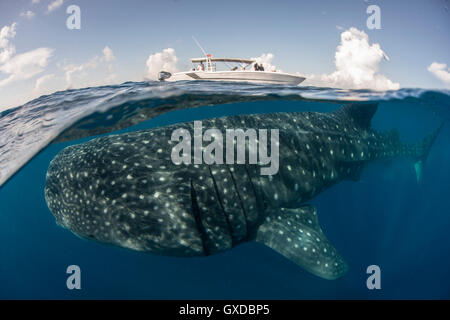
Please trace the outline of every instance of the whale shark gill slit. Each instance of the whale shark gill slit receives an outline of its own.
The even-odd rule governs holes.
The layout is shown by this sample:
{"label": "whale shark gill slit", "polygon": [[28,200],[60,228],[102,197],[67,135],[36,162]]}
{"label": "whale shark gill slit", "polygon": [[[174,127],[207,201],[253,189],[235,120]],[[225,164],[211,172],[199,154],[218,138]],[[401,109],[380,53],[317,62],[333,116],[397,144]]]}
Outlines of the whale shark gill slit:
{"label": "whale shark gill slit", "polygon": [[213,174],[210,166],[208,166],[209,173],[213,182],[214,190],[219,204],[221,209],[221,213],[222,213],[225,219],[227,225],[227,229],[232,242],[232,246],[236,246],[236,238],[234,237],[229,217],[226,211],[220,194],[218,189],[216,180]]}
{"label": "whale shark gill slit", "polygon": [[245,223],[245,241],[248,241],[249,231],[249,225],[248,218],[239,190],[237,186],[235,178],[229,166],[228,165],[226,166],[230,175],[236,194],[238,198],[239,205],[242,211]]}
{"label": "whale shark gill slit", "polygon": [[191,179],[190,181],[190,185],[191,207],[191,211],[200,236],[203,249],[204,253],[206,256],[210,255],[209,249],[207,243],[208,242],[206,232],[202,222],[201,214],[197,200],[197,197],[195,189]]}
{"label": "whale shark gill slit", "polygon": [[254,184],[248,168],[246,163],[243,166],[245,171],[246,177],[247,177],[253,193],[257,206],[258,204],[258,208],[260,207],[260,203],[263,203],[263,208],[261,209],[265,209],[264,202],[263,198],[262,201],[258,201],[260,200],[256,191],[255,186]]}

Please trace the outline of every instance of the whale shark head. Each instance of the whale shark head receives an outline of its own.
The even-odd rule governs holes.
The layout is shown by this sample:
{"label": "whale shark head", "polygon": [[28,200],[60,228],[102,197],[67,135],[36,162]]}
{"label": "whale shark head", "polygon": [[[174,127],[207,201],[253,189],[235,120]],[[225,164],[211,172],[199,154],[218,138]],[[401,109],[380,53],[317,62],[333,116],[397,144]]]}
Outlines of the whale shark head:
{"label": "whale shark head", "polygon": [[86,143],[67,147],[53,159],[48,169],[45,191],[46,201],[58,224],[70,230],[80,237],[105,243],[109,243],[136,250],[169,255],[186,256],[199,255],[203,253],[202,243],[196,226],[195,217],[191,211],[191,200],[189,196],[189,180],[175,174],[170,169],[171,162],[166,160],[161,148],[154,142],[150,153],[147,141],[151,139],[150,133],[137,133],[126,136],[112,136],[95,139]]}

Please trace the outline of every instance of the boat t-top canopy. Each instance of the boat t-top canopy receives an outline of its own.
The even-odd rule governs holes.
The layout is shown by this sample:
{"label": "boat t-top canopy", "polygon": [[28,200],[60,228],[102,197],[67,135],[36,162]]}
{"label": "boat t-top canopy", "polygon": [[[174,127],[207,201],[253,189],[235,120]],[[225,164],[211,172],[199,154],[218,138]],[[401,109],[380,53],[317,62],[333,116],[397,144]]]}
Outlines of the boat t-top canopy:
{"label": "boat t-top canopy", "polygon": [[230,62],[241,63],[250,64],[255,62],[255,60],[250,59],[230,58],[214,58],[212,57],[208,59],[208,57],[204,57],[202,58],[195,58],[191,59],[191,62],[194,63],[206,62],[209,60],[212,62]]}

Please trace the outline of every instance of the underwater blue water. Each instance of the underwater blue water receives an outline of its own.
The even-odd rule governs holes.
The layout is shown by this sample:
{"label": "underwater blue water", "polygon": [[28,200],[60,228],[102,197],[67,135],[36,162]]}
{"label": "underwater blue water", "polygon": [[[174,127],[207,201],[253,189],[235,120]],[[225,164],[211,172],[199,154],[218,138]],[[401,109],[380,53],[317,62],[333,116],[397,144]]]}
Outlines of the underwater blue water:
{"label": "underwater blue water", "polygon": [[[389,93],[311,88],[288,88],[232,84],[209,84],[194,82],[177,85],[144,83],[128,83],[121,86],[72,90],[40,98],[14,110],[1,114],[0,167],[4,174],[18,167],[16,174],[0,187],[0,299],[26,298],[57,299],[97,298],[202,299],[420,299],[450,298],[450,124],[444,126],[429,155],[422,183],[417,184],[412,161],[405,159],[370,164],[364,171],[359,182],[343,181],[320,194],[310,202],[317,206],[320,224],[325,234],[349,264],[349,272],[340,279],[329,281],[310,274],[272,250],[256,243],[246,243],[224,253],[200,258],[179,258],[151,255],[80,239],[66,229],[57,226],[44,198],[45,177],[49,163],[58,152],[69,145],[90,140],[94,134],[106,134],[152,128],[174,123],[234,114],[300,111],[333,111],[344,103],[365,99],[379,102],[379,109],[371,123],[376,130],[398,129],[403,140],[415,143],[434,130],[444,120],[450,119],[450,96],[448,91],[434,92],[412,89]],[[73,264],[81,266],[82,290],[67,290],[66,285],[66,267]],[[381,290],[368,290],[366,286],[366,267],[374,264],[381,267]],[[38,144],[40,152],[25,165],[14,165],[14,154],[32,156],[30,149]],[[76,128],[63,141],[45,145],[69,127]],[[152,116],[145,112],[165,106]],[[21,131],[21,123],[33,129]],[[92,111],[103,111],[93,118]],[[50,140],[40,139],[40,132]],[[220,99],[213,99],[220,94],[225,95]],[[91,119],[83,124],[79,119]],[[136,120],[132,123],[125,122],[131,118]],[[94,131],[103,126],[103,132]]]}

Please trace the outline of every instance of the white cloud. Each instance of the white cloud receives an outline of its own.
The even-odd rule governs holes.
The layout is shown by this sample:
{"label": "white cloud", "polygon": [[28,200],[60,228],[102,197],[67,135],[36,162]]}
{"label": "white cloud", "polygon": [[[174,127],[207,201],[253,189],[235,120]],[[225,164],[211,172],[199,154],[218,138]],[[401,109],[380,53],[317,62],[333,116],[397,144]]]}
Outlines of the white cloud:
{"label": "white cloud", "polygon": [[9,39],[15,38],[16,32],[15,28],[16,30],[17,23],[15,22],[10,25],[12,26],[5,26],[0,29],[0,48],[6,47],[9,43]]}
{"label": "white cloud", "polygon": [[65,0],[56,0],[52,2],[48,5],[48,10],[47,12],[49,13],[55,10],[61,6],[62,6],[62,5],[64,1]]}
{"label": "white cloud", "polygon": [[52,54],[53,50],[49,48],[40,48],[16,55],[10,59],[0,66],[0,72],[10,75],[8,77],[0,81],[0,88],[8,84],[21,80],[29,79],[38,74],[42,72],[47,65],[48,61]]}
{"label": "white cloud", "polygon": [[390,60],[381,48],[379,44],[370,44],[368,34],[353,27],[352,27],[341,33],[341,42],[336,51],[335,56],[335,61],[336,71],[330,74],[316,75],[308,75],[305,84],[311,85],[335,87],[347,89],[369,89],[381,91],[386,90],[396,90],[400,88],[399,84],[392,81],[385,76],[379,73],[379,64],[383,58]]}
{"label": "white cloud", "polygon": [[34,17],[35,15],[35,13],[29,10],[28,11],[20,13],[21,18],[22,17],[27,17],[25,18],[30,19]]}
{"label": "white cloud", "polygon": [[89,71],[95,70],[101,67],[105,68],[105,70],[108,74],[102,83],[95,82],[99,85],[113,82],[116,78],[113,65],[111,63],[115,58],[113,51],[107,46],[105,46],[102,51],[103,55],[101,57],[95,56],[89,61],[85,63],[79,64],[71,64],[60,66],[60,67],[64,72],[67,88],[72,88],[76,85],[74,83],[77,79],[82,86],[93,85],[95,83],[87,79],[90,76]]}
{"label": "white cloud", "polygon": [[16,36],[16,29],[17,23],[13,23],[12,25],[2,27],[0,31],[0,73],[8,75],[0,81],[0,88],[14,82],[21,80],[29,79],[43,71],[48,64],[48,60],[52,54],[52,49],[48,48],[40,48],[23,53],[15,55],[15,46],[9,41]]}
{"label": "white cloud", "polygon": [[117,75],[112,72],[114,71],[110,71],[110,73],[105,80],[105,82],[106,84],[113,83],[116,81],[117,81]]}
{"label": "white cloud", "polygon": [[154,54],[150,54],[146,62],[147,68],[147,78],[153,80],[157,80],[159,72],[163,70],[174,73],[178,71],[176,66],[178,59],[175,54],[175,50],[171,48],[167,48],[160,52]]}
{"label": "white cloud", "polygon": [[430,72],[435,76],[442,81],[447,85],[450,85],[450,68],[447,67],[447,64],[443,63],[434,62],[426,69]]}
{"label": "white cloud", "polygon": [[106,45],[102,51],[104,56],[104,58],[106,62],[110,62],[114,60],[115,58],[113,51],[107,46]]}
{"label": "white cloud", "polygon": [[10,26],[5,26],[0,29],[0,64],[4,63],[10,59],[15,53],[15,46],[10,43],[10,39],[14,38],[16,34],[16,29],[17,23],[13,22]]}
{"label": "white cloud", "polygon": [[[46,68],[53,53],[53,49],[43,47],[18,54],[16,54],[15,46],[11,43],[16,34],[16,30],[17,22],[9,26],[5,26],[0,29],[0,92],[1,104],[7,107],[24,103],[32,98],[36,97],[36,94],[41,93],[46,81],[51,79],[45,76],[38,79],[34,89],[28,86],[32,84],[29,80],[43,72]],[[58,86],[60,82],[54,81],[53,86]],[[48,87],[46,93],[50,93]]]}
{"label": "white cloud", "polygon": [[48,82],[53,79],[55,78],[55,74],[48,74],[38,78],[35,83],[34,91],[39,92],[46,89],[48,86]]}
{"label": "white cloud", "polygon": [[256,58],[251,58],[252,60],[256,60],[256,63],[264,65],[263,66],[265,71],[273,71],[277,70],[276,67],[277,66],[272,65],[272,62],[274,58],[274,55],[271,53],[263,53],[262,55]]}
{"label": "white cloud", "polygon": [[65,77],[67,88],[71,88],[73,85],[73,76],[77,74],[77,72],[79,77],[86,76],[86,71],[89,69],[95,69],[99,64],[99,60],[98,56],[96,56],[88,62],[83,64],[71,64],[62,66],[61,68],[65,73]]}

